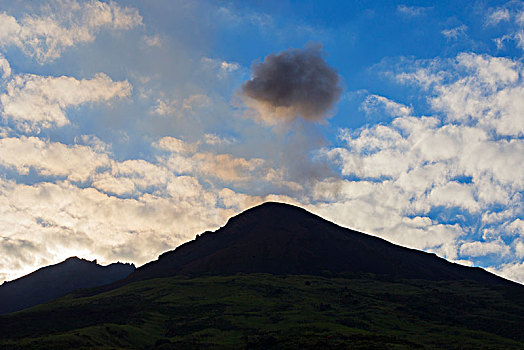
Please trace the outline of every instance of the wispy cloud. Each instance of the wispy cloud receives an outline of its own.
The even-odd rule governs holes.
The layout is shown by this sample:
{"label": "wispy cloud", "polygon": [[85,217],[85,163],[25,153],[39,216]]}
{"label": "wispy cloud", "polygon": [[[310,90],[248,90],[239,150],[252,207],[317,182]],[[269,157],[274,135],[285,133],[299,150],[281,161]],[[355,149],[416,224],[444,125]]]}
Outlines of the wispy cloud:
{"label": "wispy cloud", "polygon": [[398,5],[397,8],[397,13],[402,16],[407,17],[419,17],[425,15],[428,11],[432,10],[432,7],[410,6],[402,5]]}
{"label": "wispy cloud", "polygon": [[440,32],[447,38],[451,40],[457,40],[458,38],[465,37],[467,36],[466,32],[468,28],[466,25],[462,24],[462,25],[448,29],[445,29]]}

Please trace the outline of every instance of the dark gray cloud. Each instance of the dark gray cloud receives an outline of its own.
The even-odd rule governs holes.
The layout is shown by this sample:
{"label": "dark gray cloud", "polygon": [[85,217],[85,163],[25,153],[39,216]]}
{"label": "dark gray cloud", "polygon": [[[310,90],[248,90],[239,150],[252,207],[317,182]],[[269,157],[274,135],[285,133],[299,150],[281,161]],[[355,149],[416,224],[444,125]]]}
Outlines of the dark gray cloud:
{"label": "dark gray cloud", "polygon": [[322,55],[321,46],[309,46],[303,49],[291,49],[275,54],[268,55],[263,62],[255,63],[252,68],[252,78],[242,86],[242,93],[246,100],[247,105],[258,110],[264,120],[269,121],[276,118],[286,118],[299,116],[307,120],[313,121],[325,118],[328,112],[340,97],[342,90],[337,72],[327,64]]}

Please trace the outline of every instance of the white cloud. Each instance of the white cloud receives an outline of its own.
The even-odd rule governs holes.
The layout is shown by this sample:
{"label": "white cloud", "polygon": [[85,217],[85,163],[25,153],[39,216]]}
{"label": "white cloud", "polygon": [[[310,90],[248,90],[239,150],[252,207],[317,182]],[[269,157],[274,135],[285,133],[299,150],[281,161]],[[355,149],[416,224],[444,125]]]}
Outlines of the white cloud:
{"label": "white cloud", "polygon": [[171,100],[162,98],[158,98],[150,113],[153,114],[162,115],[160,116],[169,115],[174,115],[177,111],[177,101],[175,100]]}
{"label": "white cloud", "polygon": [[385,97],[377,95],[368,95],[362,104],[361,109],[368,115],[375,113],[384,113],[390,116],[408,116],[413,112],[411,107],[409,107],[391,100]]}
{"label": "white cloud", "polygon": [[509,21],[510,19],[510,13],[508,9],[504,8],[499,8],[495,9],[492,9],[488,14],[485,21],[486,25],[496,25],[503,21]]}
{"label": "white cloud", "polygon": [[1,54],[0,55],[0,68],[1,76],[3,79],[7,79],[11,74],[11,68],[8,60]]}
{"label": "white cloud", "polygon": [[462,24],[462,25],[448,29],[445,29],[440,32],[446,37],[446,38],[455,40],[461,37],[463,37],[467,36],[466,31],[468,28],[466,25]]}
{"label": "white cloud", "polygon": [[[400,81],[412,83],[429,92],[429,103],[438,114],[434,116],[413,116],[413,110],[397,117],[389,123],[365,126],[358,130],[341,130],[339,138],[345,145],[319,152],[339,166],[341,174],[355,180],[330,181],[319,183],[313,188],[311,198],[315,201],[324,201],[322,212],[327,217],[354,228],[374,233],[398,243],[421,249],[431,250],[449,258],[456,259],[460,251],[463,259],[476,258],[495,253],[504,258],[509,256],[510,248],[498,240],[502,235],[510,241],[520,236],[520,220],[523,208],[521,194],[524,189],[524,147],[520,126],[524,119],[522,102],[522,67],[520,61],[473,54],[461,54],[451,63],[437,60],[412,62],[405,72],[395,75]],[[458,240],[471,230],[467,223],[478,219],[483,225],[475,229],[488,243],[471,242],[460,244]],[[469,216],[477,219],[467,219],[463,214]]]}
{"label": "white cloud", "polygon": [[430,10],[433,8],[431,7],[410,6],[402,5],[398,5],[397,8],[397,13],[403,16],[408,17],[417,17],[421,16],[425,14]]}
{"label": "white cloud", "polygon": [[108,155],[93,151],[90,147],[78,145],[68,146],[61,143],[44,141],[35,137],[23,137],[18,138],[6,138],[0,139],[0,164],[6,167],[11,167],[15,169],[21,174],[26,174],[33,168],[39,175],[54,177],[64,177],[72,181],[86,181],[94,172],[98,168],[110,165]]}
{"label": "white cloud", "polygon": [[517,242],[516,240],[514,247],[517,258],[522,259],[524,256],[524,243],[522,240],[518,240]]}
{"label": "white cloud", "polygon": [[513,281],[521,283],[524,283],[524,261],[519,263],[512,263],[504,264],[497,268],[487,268],[487,270],[491,272]]}
{"label": "white cloud", "polygon": [[27,123],[31,128],[39,127],[48,128],[54,126],[60,127],[69,124],[65,109],[91,102],[105,102],[115,98],[122,98],[130,95],[132,88],[130,83],[126,81],[115,82],[102,72],[90,79],[77,80],[73,77],[64,76],[58,77],[46,77],[30,74],[15,75],[7,84],[7,92],[0,96],[4,117],[9,117],[19,123]]}
{"label": "white cloud", "polygon": [[480,206],[474,195],[474,186],[470,184],[462,184],[454,182],[450,182],[442,186],[434,188],[429,194],[428,198],[432,206],[443,206],[452,207],[457,206],[466,209],[471,212],[477,212],[480,208]]}
{"label": "white cloud", "polygon": [[[216,195],[203,191],[199,186],[197,181],[188,177],[183,177],[176,180],[167,192],[171,195],[165,198],[150,194],[145,194],[136,199],[124,199],[107,195],[93,188],[79,188],[68,182],[40,183],[31,186],[0,180],[0,224],[2,247],[7,249],[0,254],[0,269],[9,275],[20,274],[39,266],[60,261],[72,255],[77,255],[89,258],[98,258],[100,262],[105,263],[116,261],[133,261],[139,265],[155,258],[162,252],[172,248],[193,237],[195,233],[223,225],[228,216],[232,214],[229,210],[216,209]],[[18,257],[25,254],[31,259],[26,261]],[[18,260],[18,265],[12,263]]]}
{"label": "white cloud", "polygon": [[72,47],[78,43],[91,42],[95,39],[97,32],[103,29],[126,30],[141,25],[142,19],[137,10],[127,7],[123,7],[112,1],[108,3],[99,1],[79,2],[72,0],[55,0],[40,8],[40,14],[26,15],[19,20],[4,12],[0,14],[0,46],[14,45],[20,47],[26,55],[33,57],[40,63],[50,62],[59,57],[65,49]]}
{"label": "white cloud", "polygon": [[[495,131],[501,135],[517,136],[524,134],[524,116],[521,112],[524,107],[524,88],[523,79],[524,65],[520,62],[506,58],[468,53],[458,54],[452,68],[446,65],[450,63],[436,61],[429,63],[434,68],[430,69],[422,68],[410,73],[401,73],[396,76],[402,82],[413,82],[430,90],[435,95],[428,100],[435,110],[444,114],[449,121],[465,123],[473,121],[478,126],[490,132]],[[435,70],[435,67],[455,70],[454,75],[447,74],[440,70]]]}
{"label": "white cloud", "polygon": [[235,62],[229,62],[214,58],[203,57],[201,60],[202,66],[203,64],[204,69],[212,70],[216,72],[216,77],[219,79],[224,79],[228,77],[232,73],[240,69],[241,65]]}
{"label": "white cloud", "polygon": [[169,151],[174,153],[187,154],[196,152],[197,145],[188,143],[180,139],[174,137],[166,136],[153,143],[154,147],[162,150]]}
{"label": "white cloud", "polygon": [[498,240],[499,241],[481,242],[479,241],[463,243],[460,247],[460,253],[466,256],[475,257],[484,256],[490,254],[494,254],[503,256],[509,254],[511,248],[502,242]]}
{"label": "white cloud", "polygon": [[514,42],[519,49],[524,49],[524,6],[518,2],[509,2],[503,7],[494,9],[490,9],[485,21],[485,26],[495,26],[505,22],[510,28],[506,30],[506,34],[492,40],[497,44],[497,49],[501,50],[505,48],[505,43]]}
{"label": "white cloud", "polygon": [[457,57],[458,67],[466,70],[466,76],[448,84],[435,85],[434,91],[438,94],[429,101],[435,110],[444,112],[449,120],[465,122],[472,120],[485,129],[497,131],[498,134],[516,136],[524,134],[524,116],[521,112],[524,108],[524,88],[523,79],[524,65],[520,62],[504,58],[472,54],[462,54]]}

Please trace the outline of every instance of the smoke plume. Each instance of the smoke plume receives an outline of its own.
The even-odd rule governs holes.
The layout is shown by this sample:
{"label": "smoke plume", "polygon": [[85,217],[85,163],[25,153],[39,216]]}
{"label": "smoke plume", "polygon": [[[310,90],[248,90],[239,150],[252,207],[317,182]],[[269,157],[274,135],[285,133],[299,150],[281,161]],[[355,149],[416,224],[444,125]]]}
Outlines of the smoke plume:
{"label": "smoke plume", "polygon": [[328,112],[341,95],[342,89],[339,84],[339,77],[336,71],[328,65],[322,56],[321,46],[309,46],[303,49],[291,49],[275,54],[270,54],[261,62],[254,64],[252,68],[252,77],[242,87],[242,95],[247,106],[256,110],[265,122],[271,123],[300,117],[310,121],[318,121],[326,118]]}

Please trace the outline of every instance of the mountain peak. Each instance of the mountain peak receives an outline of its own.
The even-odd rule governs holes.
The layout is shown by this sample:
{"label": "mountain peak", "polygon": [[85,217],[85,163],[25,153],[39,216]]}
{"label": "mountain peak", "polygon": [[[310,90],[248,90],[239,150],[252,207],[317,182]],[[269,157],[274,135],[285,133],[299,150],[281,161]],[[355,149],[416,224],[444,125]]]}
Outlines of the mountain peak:
{"label": "mountain peak", "polygon": [[158,260],[149,263],[139,268],[129,277],[128,281],[181,275],[255,273],[288,274],[306,274],[321,275],[327,273],[369,273],[389,276],[396,278],[411,278],[433,280],[472,280],[484,283],[495,284],[510,282],[478,268],[471,268],[451,263],[435,255],[395,245],[382,239],[336,225],[300,207],[278,202],[267,202],[251,208],[229,219],[225,226],[214,232],[204,232],[195,239],[161,255]]}

